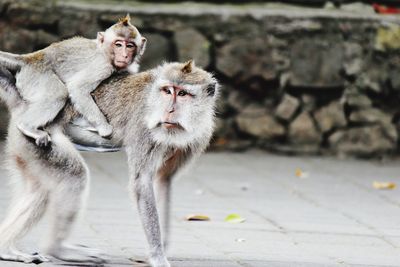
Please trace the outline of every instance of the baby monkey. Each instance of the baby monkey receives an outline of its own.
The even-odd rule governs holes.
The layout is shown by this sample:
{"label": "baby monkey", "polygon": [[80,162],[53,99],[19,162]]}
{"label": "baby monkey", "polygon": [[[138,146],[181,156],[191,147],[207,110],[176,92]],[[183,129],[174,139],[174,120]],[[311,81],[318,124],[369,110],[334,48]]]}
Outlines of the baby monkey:
{"label": "baby monkey", "polygon": [[32,53],[21,55],[13,54],[0,51],[0,65],[12,72],[16,72],[16,84],[20,94],[26,103],[26,107],[19,115],[17,127],[23,134],[34,139],[38,146],[47,146],[51,141],[50,135],[45,130],[46,125],[54,120],[69,98],[74,107],[95,129],[103,137],[109,137],[112,133],[112,127],[94,101],[90,93],[104,80],[111,76],[115,71],[126,70],[132,73],[137,73],[139,60],[143,54],[146,46],[146,40],[130,22],[130,18],[129,14],[104,32],[99,32],[95,40],[88,39],[80,37],[76,37],[55,43],[41,50]]}

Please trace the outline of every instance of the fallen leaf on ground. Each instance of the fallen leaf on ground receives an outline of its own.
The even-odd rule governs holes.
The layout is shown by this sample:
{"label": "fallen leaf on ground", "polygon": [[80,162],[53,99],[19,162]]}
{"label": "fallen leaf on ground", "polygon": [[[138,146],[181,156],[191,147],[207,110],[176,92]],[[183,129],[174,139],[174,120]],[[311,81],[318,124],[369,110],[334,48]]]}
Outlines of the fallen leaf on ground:
{"label": "fallen leaf on ground", "polygon": [[134,263],[134,266],[148,266],[148,262],[144,259],[140,259],[130,258],[128,259]]}
{"label": "fallen leaf on ground", "polygon": [[390,189],[388,190],[394,189],[396,188],[396,184],[392,182],[382,182],[374,181],[373,183],[373,187],[376,189]]}
{"label": "fallen leaf on ground", "polygon": [[206,215],[196,214],[193,214],[186,216],[186,220],[189,221],[208,221],[211,219]]}
{"label": "fallen leaf on ground", "polygon": [[244,184],[240,184],[239,186],[242,191],[245,191],[249,190],[250,186],[249,184],[245,183]]}
{"label": "fallen leaf on ground", "polygon": [[218,145],[222,146],[227,144],[228,142],[228,140],[224,138],[218,138],[214,143],[216,144],[214,145]]}
{"label": "fallen leaf on ground", "polygon": [[343,260],[338,260],[336,261],[340,264],[344,264],[346,262]]}
{"label": "fallen leaf on ground", "polygon": [[300,178],[302,179],[307,178],[309,177],[309,173],[304,171],[299,168],[297,168],[295,172],[296,177]]}
{"label": "fallen leaf on ground", "polygon": [[226,222],[233,223],[241,223],[245,221],[246,219],[241,217],[240,215],[236,214],[229,214],[225,219]]}

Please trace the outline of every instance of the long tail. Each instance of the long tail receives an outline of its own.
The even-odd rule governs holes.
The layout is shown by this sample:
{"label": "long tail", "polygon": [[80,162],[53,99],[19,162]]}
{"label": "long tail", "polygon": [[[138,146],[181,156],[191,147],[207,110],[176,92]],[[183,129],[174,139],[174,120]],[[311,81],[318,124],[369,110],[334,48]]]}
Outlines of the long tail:
{"label": "long tail", "polygon": [[24,64],[22,60],[22,56],[17,54],[14,54],[6,52],[0,51],[0,65],[13,72],[18,71],[22,66]]}
{"label": "long tail", "polygon": [[4,101],[7,105],[9,109],[19,104],[22,99],[15,84],[16,83],[15,78],[13,74],[14,73],[18,72],[24,63],[21,55],[0,51],[0,99]]}
{"label": "long tail", "polygon": [[11,109],[21,103],[22,99],[19,93],[15,83],[16,83],[15,77],[13,75],[8,69],[0,65],[0,100],[2,100],[5,102],[9,109]]}

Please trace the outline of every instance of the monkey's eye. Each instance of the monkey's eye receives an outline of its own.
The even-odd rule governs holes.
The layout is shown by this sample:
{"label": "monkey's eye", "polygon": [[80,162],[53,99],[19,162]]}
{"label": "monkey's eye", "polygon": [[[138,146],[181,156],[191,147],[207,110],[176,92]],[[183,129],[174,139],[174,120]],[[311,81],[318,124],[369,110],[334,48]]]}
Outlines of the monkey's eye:
{"label": "monkey's eye", "polygon": [[132,43],[128,43],[127,46],[127,48],[131,49],[135,49],[136,47],[136,45]]}
{"label": "monkey's eye", "polygon": [[167,94],[171,94],[171,92],[168,86],[164,86],[166,87],[162,87],[161,90],[163,92]]}
{"label": "monkey's eye", "polygon": [[114,46],[121,47],[122,47],[122,44],[118,42],[114,44],[116,45]]}
{"label": "monkey's eye", "polygon": [[184,90],[180,90],[182,91],[179,91],[178,96],[182,96],[181,97],[188,95],[188,92]]}

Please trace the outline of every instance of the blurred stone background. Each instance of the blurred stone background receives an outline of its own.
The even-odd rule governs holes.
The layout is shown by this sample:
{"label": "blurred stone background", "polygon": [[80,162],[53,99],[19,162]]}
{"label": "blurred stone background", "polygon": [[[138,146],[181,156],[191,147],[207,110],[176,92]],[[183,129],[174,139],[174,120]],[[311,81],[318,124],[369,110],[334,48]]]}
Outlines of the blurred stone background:
{"label": "blurred stone background", "polygon": [[[241,150],[253,147],[293,154],[323,154],[365,157],[399,154],[400,86],[400,16],[376,14],[366,0],[364,4],[348,1],[288,1],[284,4],[268,3],[253,0],[251,4],[239,3],[247,1],[229,1],[225,4],[199,3],[164,3],[121,1],[84,1],[0,0],[0,50],[18,53],[25,53],[40,49],[54,42],[76,35],[94,38],[98,32],[113,24],[120,17],[129,12],[134,23],[148,40],[148,47],[142,62],[142,70],[154,67],[164,61],[184,61],[193,58],[197,64],[213,72],[223,85],[218,111],[217,129],[211,148]],[[5,135],[8,112],[0,106],[0,131]],[[304,4],[298,7],[289,3]]]}

